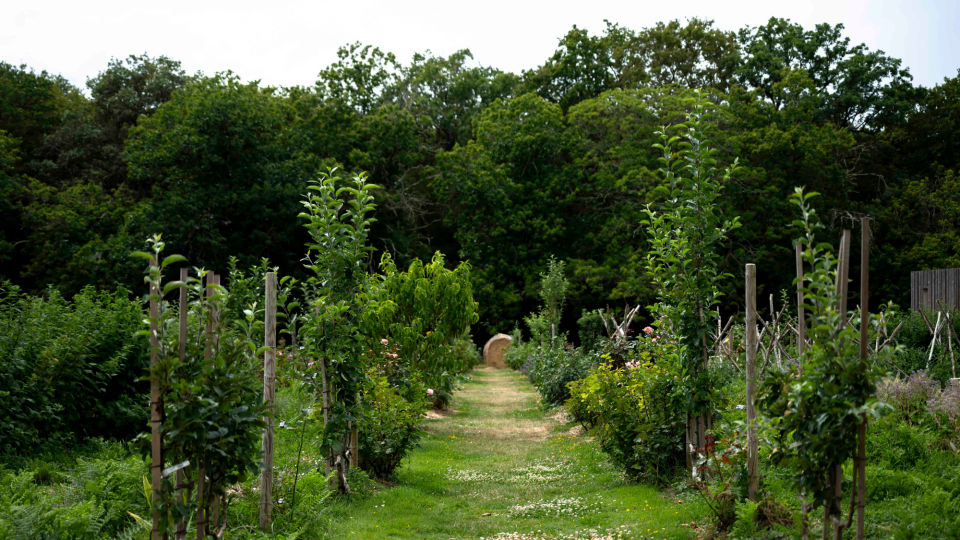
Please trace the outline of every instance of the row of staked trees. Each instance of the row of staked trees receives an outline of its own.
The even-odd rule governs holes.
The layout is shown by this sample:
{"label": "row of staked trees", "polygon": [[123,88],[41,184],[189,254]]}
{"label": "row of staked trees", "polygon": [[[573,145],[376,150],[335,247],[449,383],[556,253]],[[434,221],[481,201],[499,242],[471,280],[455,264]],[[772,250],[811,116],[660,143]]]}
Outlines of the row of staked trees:
{"label": "row of staked trees", "polygon": [[537,278],[551,255],[566,262],[572,280],[563,330],[571,330],[581,309],[624,303],[649,305],[655,298],[642,264],[651,245],[640,225],[648,205],[663,203],[655,132],[683,120],[683,100],[700,87],[718,107],[710,122],[719,161],[740,157],[740,168],[717,202],[720,213],[741,216],[741,223],[719,247],[719,270],[740,276],[744,262],[757,261],[761,294],[790,288],[794,272],[786,216],[794,213],[788,196],[798,184],[821,194],[812,204],[833,230],[864,214],[874,218],[875,300],[906,303],[909,270],[959,266],[957,201],[960,164],[960,74],[932,88],[916,87],[902,61],[849,41],[840,24],[804,28],[781,18],[733,32],[698,19],[633,30],[610,23],[600,36],[574,27],[542,65],[516,75],[480,65],[466,49],[446,57],[415,55],[407,64],[372,46],[353,44],[340,49],[338,61],[322,69],[313,87],[272,88],[230,73],[187,75],[176,60],[142,55],[113,61],[80,90],[58,76],[0,63],[0,274],[33,292],[55,284],[69,295],[88,285],[136,289],[141,278],[126,258],[146,236],[160,230],[191,263],[221,269],[234,254],[245,268],[266,257],[282,268],[299,269],[307,234],[296,220],[304,187],[318,170],[333,166],[366,171],[381,185],[370,244],[404,267],[439,250],[471,263],[474,290],[481,307],[478,336],[507,329],[537,305]]}

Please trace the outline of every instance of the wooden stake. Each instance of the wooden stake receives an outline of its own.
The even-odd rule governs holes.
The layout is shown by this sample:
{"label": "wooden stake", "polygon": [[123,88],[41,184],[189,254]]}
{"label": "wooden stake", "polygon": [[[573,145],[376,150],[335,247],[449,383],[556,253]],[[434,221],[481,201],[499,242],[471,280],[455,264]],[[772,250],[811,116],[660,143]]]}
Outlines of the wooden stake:
{"label": "wooden stake", "polygon": [[[221,495],[214,493],[213,494],[210,511],[208,518],[215,532],[219,528],[220,522],[220,515]],[[220,307],[219,302],[215,304],[213,312],[214,314],[213,321],[214,329],[213,338],[214,346],[218,347],[219,343],[220,325]],[[213,273],[213,284],[218,287],[221,285],[221,275]],[[219,538],[219,534],[214,532],[215,538]],[[218,295],[218,290],[214,292]]]}
{"label": "wooden stake", "polygon": [[351,432],[350,445],[350,467],[358,467],[359,460],[358,449],[358,428],[356,424],[357,423],[353,423]]}
{"label": "wooden stake", "polygon": [[[275,272],[270,272],[266,274],[265,293],[265,340],[264,345],[267,349],[264,354],[264,400],[267,412],[273,412],[275,399],[276,328],[277,292]],[[261,474],[260,493],[260,528],[265,531],[269,531],[272,515],[273,447],[274,437],[273,428],[274,420],[271,415],[265,418],[267,424],[263,433],[262,446],[265,467]]]}
{"label": "wooden stake", "polygon": [[745,272],[746,322],[745,334],[746,348],[746,399],[748,430],[748,497],[751,501],[758,502],[759,479],[758,474],[758,441],[756,427],[756,412],[754,402],[757,378],[756,360],[758,343],[756,297],[756,264],[747,264]]}
{"label": "wooden stake", "polygon": [[[837,309],[840,315],[841,329],[847,322],[847,305],[851,235],[850,230],[845,229],[842,234],[839,266],[836,281],[836,291],[838,298]],[[839,540],[842,530],[839,520],[843,517],[842,500],[842,463],[837,463],[832,477],[834,484],[834,508],[838,519],[833,523],[834,539]],[[824,527],[825,531],[829,521],[829,508],[825,506],[825,516]]]}
{"label": "wooden stake", "polygon": [[[797,331],[798,337],[797,353],[798,355],[798,365],[802,373],[802,364],[799,360],[802,356],[806,341],[805,335],[806,328],[804,303],[803,282],[798,280],[797,287],[798,313]],[[796,270],[798,279],[802,279],[804,274],[803,269],[803,251],[802,246],[798,243],[795,248],[796,256]]]}
{"label": "wooden stake", "polygon": [[[325,359],[321,358],[320,360],[321,372],[322,395],[323,407],[323,415],[324,429],[326,429],[330,419],[331,403],[330,392]],[[326,476],[329,476],[331,472],[331,462],[332,456],[328,454],[327,458],[325,460],[325,472]]]}
{"label": "wooden stake", "polygon": [[[151,422],[151,449],[152,459],[151,466],[152,494],[154,505],[163,494],[162,477],[163,462],[162,451],[161,429],[163,406],[159,379],[153,371],[158,363],[159,340],[158,333],[159,308],[158,303],[159,291],[155,283],[150,283],[149,313],[150,321],[150,364],[151,372],[150,383],[151,391],[150,396]],[[154,540],[159,540],[167,536],[160,533],[159,528],[161,517],[159,511],[155,510],[152,513],[153,523],[150,537]],[[156,260],[151,258],[151,266],[157,266]]]}
{"label": "wooden stake", "polygon": [[[204,502],[207,487],[205,471],[202,463],[198,463],[197,472],[197,496],[198,508],[195,519],[197,540],[203,540],[205,536],[205,530],[209,517]],[[205,326],[204,355],[205,360],[212,358],[213,350],[213,330],[214,308],[209,299],[213,296],[215,292],[213,286],[215,282],[213,272],[208,272],[205,277],[205,294],[208,304],[209,316]]]}
{"label": "wooden stake", "polygon": [[[185,362],[186,356],[186,346],[188,338],[187,328],[188,302],[188,288],[185,286],[179,290],[179,329],[178,339],[179,347],[178,349],[179,359],[181,363]],[[182,519],[176,522],[175,527],[175,540],[185,540],[186,536],[186,521]],[[176,482],[177,486],[184,486],[184,469],[179,469],[176,474]],[[184,487],[180,487],[181,491],[180,498],[180,503],[186,505],[188,498],[187,489]],[[186,283],[188,276],[189,268],[180,268],[180,281]]]}
{"label": "wooden stake", "polygon": [[[866,362],[869,352],[868,340],[869,334],[869,267],[870,233],[869,218],[864,217],[861,222],[862,226],[861,251],[861,313],[860,346],[861,370],[866,374],[867,367]],[[866,478],[865,469],[866,463],[865,444],[867,429],[867,416],[863,414],[858,429],[858,449],[856,462],[858,478],[856,489],[857,493],[857,519],[856,540],[864,540],[865,514],[865,502]]]}

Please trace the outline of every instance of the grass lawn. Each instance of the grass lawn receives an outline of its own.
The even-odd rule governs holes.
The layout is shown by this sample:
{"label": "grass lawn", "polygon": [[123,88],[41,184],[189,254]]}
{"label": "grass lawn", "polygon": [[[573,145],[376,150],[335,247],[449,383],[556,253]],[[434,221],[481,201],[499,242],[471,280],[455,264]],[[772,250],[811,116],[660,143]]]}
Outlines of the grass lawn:
{"label": "grass lawn", "polygon": [[635,538],[693,538],[692,532],[680,525],[704,514],[701,501],[667,497],[651,486],[628,483],[589,438],[577,434],[572,425],[539,410],[536,391],[519,372],[480,367],[455,398],[450,414],[434,415],[425,422],[428,435],[397,471],[394,486],[379,488],[371,497],[334,502],[329,515],[330,538],[411,538],[434,539],[467,538]]}

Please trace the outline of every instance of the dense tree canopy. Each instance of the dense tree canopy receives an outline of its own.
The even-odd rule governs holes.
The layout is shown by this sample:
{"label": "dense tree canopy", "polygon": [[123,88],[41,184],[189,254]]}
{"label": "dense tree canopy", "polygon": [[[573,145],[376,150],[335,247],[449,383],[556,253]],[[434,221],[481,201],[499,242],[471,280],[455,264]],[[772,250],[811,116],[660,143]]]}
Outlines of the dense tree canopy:
{"label": "dense tree canopy", "polygon": [[369,266],[388,252],[401,268],[442,251],[449,267],[469,261],[481,315],[475,332],[507,331],[537,304],[538,276],[552,255],[566,262],[571,285],[565,330],[571,330],[580,309],[650,302],[654,296],[642,266],[648,248],[640,224],[646,204],[658,205],[654,132],[683,118],[685,96],[701,87],[719,107],[709,121],[722,163],[739,156],[741,165],[719,201],[725,214],[740,216],[742,224],[721,247],[721,268],[738,276],[745,262],[757,262],[762,294],[789,288],[794,273],[788,196],[796,185],[818,193],[817,212],[828,217],[828,239],[852,219],[866,214],[874,219],[877,300],[906,303],[910,270],[960,265],[960,74],[932,88],[915,87],[902,61],[849,41],[842,25],[821,24],[809,30],[782,18],[738,30],[717,28],[712,21],[695,19],[633,30],[610,22],[600,36],[574,26],[542,65],[515,75],[478,64],[467,49],[442,58],[427,51],[405,63],[388,52],[360,43],[345,46],[312,87],[270,88],[229,73],[187,75],[175,59],[142,55],[112,61],[80,91],[58,76],[0,63],[0,275],[34,291],[53,285],[70,295],[87,285],[139,287],[139,275],[126,256],[148,234],[158,232],[193,263],[223,270],[231,254],[247,265],[265,257],[297,276],[305,237],[295,218],[307,182],[319,169],[334,166],[368,173],[380,190]]}

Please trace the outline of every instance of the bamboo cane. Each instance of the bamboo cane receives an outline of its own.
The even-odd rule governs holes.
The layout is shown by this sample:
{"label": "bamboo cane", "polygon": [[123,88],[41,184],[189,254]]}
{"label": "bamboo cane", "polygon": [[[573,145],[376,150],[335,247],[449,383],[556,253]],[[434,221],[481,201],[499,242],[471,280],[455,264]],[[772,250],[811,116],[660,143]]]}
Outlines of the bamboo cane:
{"label": "bamboo cane", "polygon": [[[215,537],[219,538],[220,535],[217,532],[220,524],[221,496],[215,492],[213,492],[212,502],[208,519],[213,528]],[[213,321],[214,329],[213,337],[214,347],[218,349],[220,332],[220,317],[221,307],[218,302],[215,304]],[[219,289],[221,282],[221,275],[214,273],[213,278],[214,285]]]}
{"label": "bamboo cane", "polygon": [[[796,269],[798,281],[797,286],[798,314],[797,330],[798,338],[798,344],[797,348],[798,354],[798,359],[802,357],[806,341],[806,329],[804,303],[803,283],[802,279],[804,274],[803,269],[803,251],[801,246],[798,242],[795,247],[796,257]],[[802,363],[798,362],[801,372],[802,370]]]}

